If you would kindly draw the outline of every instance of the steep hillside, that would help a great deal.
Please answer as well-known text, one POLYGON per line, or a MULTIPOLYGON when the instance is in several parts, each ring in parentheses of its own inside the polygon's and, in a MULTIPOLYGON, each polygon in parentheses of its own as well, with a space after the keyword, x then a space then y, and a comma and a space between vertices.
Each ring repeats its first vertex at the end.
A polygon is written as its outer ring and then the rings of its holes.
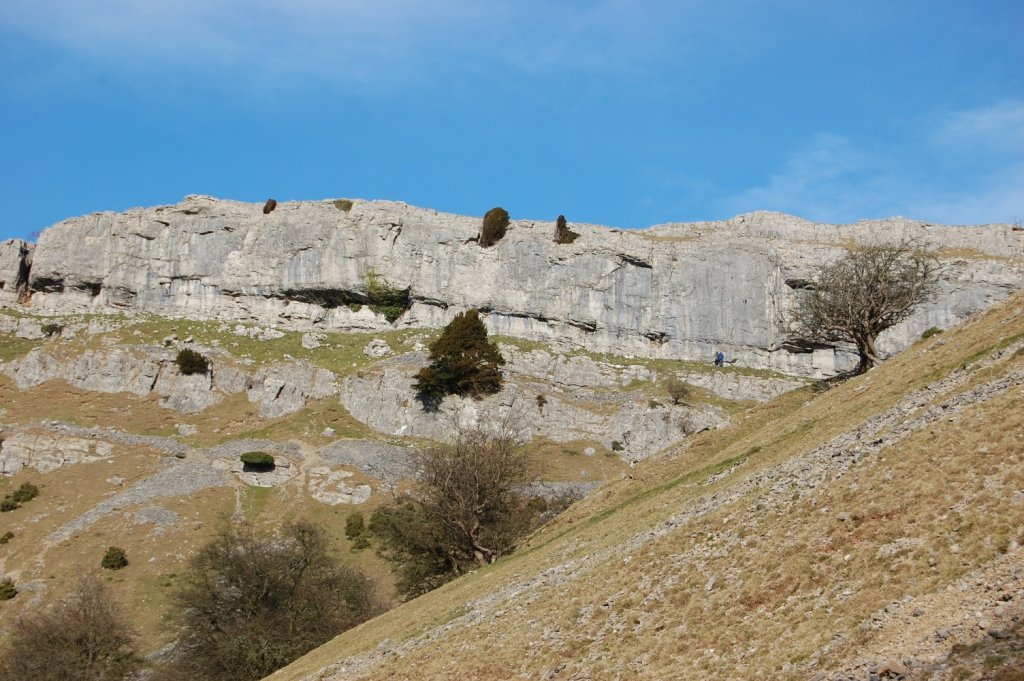
POLYGON ((338 200, 279 203, 268 215, 257 205, 192 195, 176 205, 90 215, 65 221, 45 230, 35 245, 13 240, 0 245, 0 299, 37 313, 143 311, 165 315, 247 322, 307 331, 358 331, 441 326, 462 309, 479 309, 492 333, 594 351, 653 358, 707 360, 719 349, 742 365, 800 375, 828 376, 851 365, 848 349, 787 344, 777 324, 816 266, 839 255, 849 245, 887 239, 912 239, 940 247, 946 270, 937 299, 880 338, 882 352, 898 351, 931 325, 946 328, 1007 295, 1024 283, 1024 233, 1012 226, 944 227, 900 218, 827 226, 776 213, 753 213, 722 222, 674 224, 639 231, 572 224, 579 237, 571 244, 554 244, 554 223, 516 220, 499 243, 482 249, 477 241, 481 220, 391 202, 338 200))
POLYGON ((632 468, 571 508, 514 555, 404 605, 341 636, 269 678, 277 681, 308 679, 611 679, 615 678, 800 679, 1019 679, 1024 673, 1024 337, 1024 294, 1019 294, 957 328, 918 343, 874 371, 820 394, 804 387, 736 416, 729 427, 704 433, 632 468))

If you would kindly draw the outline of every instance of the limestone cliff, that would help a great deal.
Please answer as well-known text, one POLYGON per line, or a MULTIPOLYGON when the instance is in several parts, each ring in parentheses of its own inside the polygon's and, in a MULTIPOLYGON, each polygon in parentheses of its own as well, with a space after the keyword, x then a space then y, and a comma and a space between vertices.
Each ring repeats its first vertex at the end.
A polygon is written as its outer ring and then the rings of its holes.
POLYGON ((371 279, 408 292, 411 307, 393 323, 399 326, 440 326, 462 309, 479 308, 491 332, 602 352, 682 359, 709 359, 718 348, 741 364, 803 375, 826 375, 851 365, 851 357, 841 349, 788 347, 776 324, 815 265, 835 257, 850 243, 911 237, 943 247, 947 269, 938 300, 880 339, 883 353, 898 350, 930 326, 947 327, 1007 295, 1024 283, 1024 233, 1009 225, 942 227, 899 218, 841 226, 817 224, 777 213, 754 213, 722 222, 675 224, 629 231, 573 223, 580 236, 572 245, 553 244, 553 222, 513 221, 506 237, 490 249, 476 243, 481 220, 382 201, 282 202, 268 215, 258 205, 191 195, 177 205, 91 215, 67 220, 46 230, 34 247, 19 241, 0 244, 0 302, 11 304, 20 285, 32 310, 61 312, 133 309, 168 315, 251 321, 302 329, 380 329, 391 323, 368 307, 371 279))

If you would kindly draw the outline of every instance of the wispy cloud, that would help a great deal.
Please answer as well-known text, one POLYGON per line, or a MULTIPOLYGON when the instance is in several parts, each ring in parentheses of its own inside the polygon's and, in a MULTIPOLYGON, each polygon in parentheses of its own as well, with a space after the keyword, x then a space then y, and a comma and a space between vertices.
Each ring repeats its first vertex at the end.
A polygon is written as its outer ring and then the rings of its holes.
POLYGON ((705 0, 675 3, 666 0, 578 2, 435 0, 429 3, 412 0, 292 0, 286 4, 272 0, 169 0, 161 3, 132 0, 10 0, 0 16, 0 26, 115 69, 191 71, 209 78, 282 79, 301 77, 304 81, 382 86, 438 76, 443 63, 444 77, 495 66, 532 74, 555 70, 561 72, 638 74, 667 50, 679 51, 687 36, 696 44, 702 17, 715 6, 705 0))
POLYGON ((766 182, 725 199, 726 210, 733 212, 767 209, 794 213, 819 221, 846 222, 861 218, 902 215, 951 224, 1019 221, 1024 215, 1024 103, 1010 100, 967 110, 935 114, 915 122, 915 129, 897 144, 874 144, 831 133, 817 133, 792 152, 780 168, 770 174, 766 182))

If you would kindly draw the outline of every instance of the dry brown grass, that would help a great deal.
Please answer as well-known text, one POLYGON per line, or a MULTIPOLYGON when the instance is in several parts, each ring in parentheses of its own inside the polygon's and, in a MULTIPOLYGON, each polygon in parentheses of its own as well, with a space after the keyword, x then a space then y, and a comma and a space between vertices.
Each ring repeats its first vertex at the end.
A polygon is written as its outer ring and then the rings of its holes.
POLYGON ((857 464, 842 477, 784 495, 762 484, 702 515, 687 517, 686 512, 716 495, 726 495, 756 474, 862 425, 870 417, 894 406, 910 393, 957 369, 965 372, 963 382, 931 401, 941 401, 1024 365, 1022 353, 985 368, 985 357, 1024 333, 1024 293, 963 327, 920 343, 882 367, 817 397, 807 388, 735 417, 732 428, 702 435, 667 456, 632 469, 629 477, 606 485, 538 533, 520 553, 403 606, 344 635, 271 677, 294 680, 336 664, 357 665, 343 678, 400 679, 537 677, 558 669, 558 678, 672 678, 701 674, 717 679, 808 678, 816 668, 838 665, 883 642, 859 626, 891 601, 934 593, 1024 539, 1024 506, 1011 500, 1024 478, 1024 414, 1019 387, 922 428, 857 464), (384 640, 400 656, 370 653, 384 640), (362 655, 373 660, 365 668, 345 659, 362 655), (427 636, 428 645, 412 644, 416 636, 427 636))

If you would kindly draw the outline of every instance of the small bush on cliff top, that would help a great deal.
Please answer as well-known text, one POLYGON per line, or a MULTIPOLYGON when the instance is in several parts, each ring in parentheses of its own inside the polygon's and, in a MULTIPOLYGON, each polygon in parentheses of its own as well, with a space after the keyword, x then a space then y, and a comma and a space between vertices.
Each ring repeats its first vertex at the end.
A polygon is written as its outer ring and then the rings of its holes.
POLYGON ((183 375, 204 374, 209 370, 209 361, 201 354, 188 348, 184 348, 178 352, 175 362, 183 375))
POLYGON ((556 225, 554 241, 561 245, 573 243, 579 236, 579 234, 568 229, 566 219, 564 215, 559 215, 556 221, 556 225))
POLYGON ((486 213, 484 217, 479 237, 479 246, 486 248, 495 244, 505 236, 509 222, 509 215, 507 211, 500 207, 495 207, 486 213))

